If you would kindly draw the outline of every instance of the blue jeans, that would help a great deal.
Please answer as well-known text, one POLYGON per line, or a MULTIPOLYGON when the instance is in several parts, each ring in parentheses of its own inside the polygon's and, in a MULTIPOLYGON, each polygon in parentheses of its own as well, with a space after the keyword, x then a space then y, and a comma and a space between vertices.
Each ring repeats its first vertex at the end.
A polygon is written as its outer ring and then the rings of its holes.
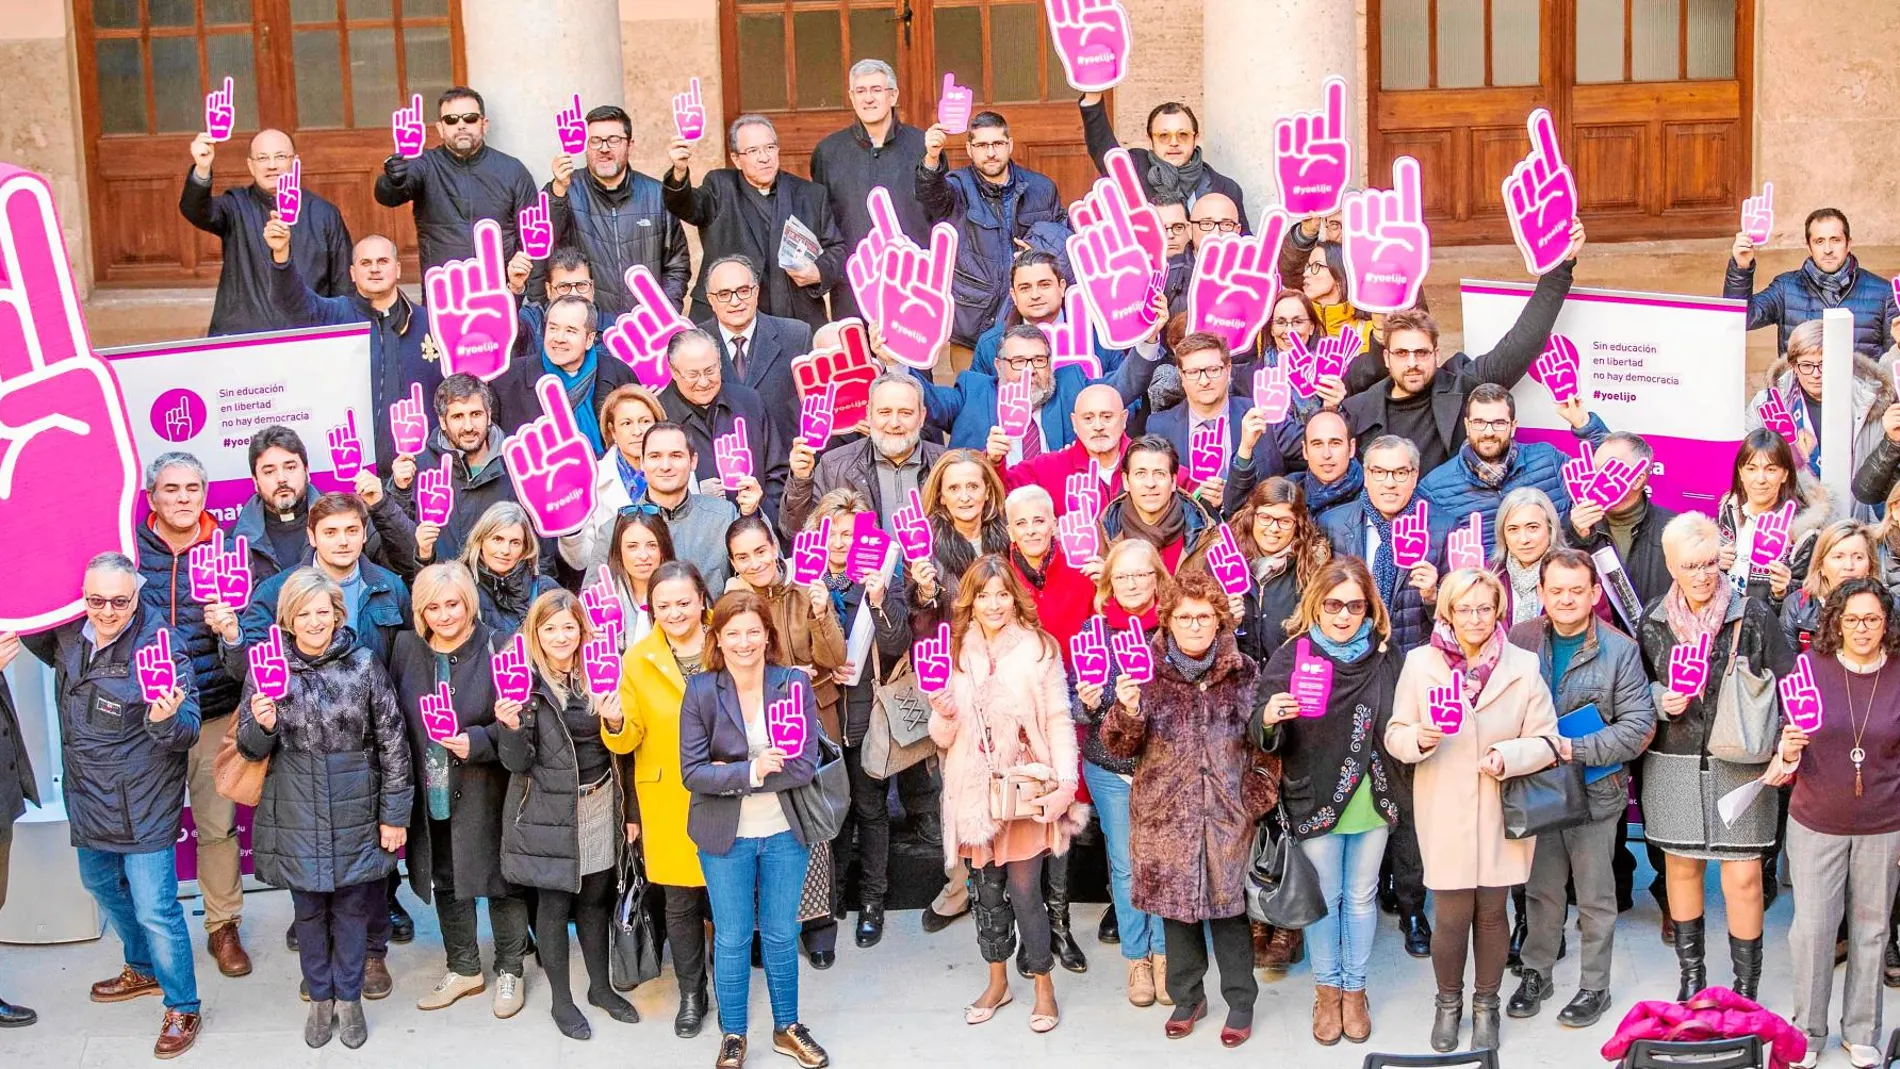
POLYGON ((1300 842, 1301 849, 1315 867, 1328 913, 1308 928, 1306 941, 1311 957, 1315 985, 1334 986, 1346 991, 1363 991, 1377 923, 1376 895, 1379 871, 1390 827, 1385 826, 1353 834, 1331 833, 1300 842))
POLYGON ((759 931, 775 1031, 798 1022, 798 913, 811 851, 787 831, 764 838, 738 838, 726 855, 698 851, 714 918, 714 984, 722 1033, 743 1035, 747 1032, 752 932, 759 931))
POLYGON ((178 894, 174 851, 169 845, 163 850, 143 853, 121 854, 80 847, 77 851, 81 880, 124 945, 124 963, 140 974, 153 976, 159 981, 168 1010, 196 1014, 200 1009, 192 950, 178 894))
POLYGON ((1157 951, 1156 943, 1160 937, 1160 920, 1134 907, 1131 900, 1132 873, 1130 851, 1130 785, 1115 773, 1087 761, 1082 763, 1082 773, 1103 828, 1110 871, 1110 890, 1121 938, 1120 948, 1125 960, 1145 959, 1157 951))

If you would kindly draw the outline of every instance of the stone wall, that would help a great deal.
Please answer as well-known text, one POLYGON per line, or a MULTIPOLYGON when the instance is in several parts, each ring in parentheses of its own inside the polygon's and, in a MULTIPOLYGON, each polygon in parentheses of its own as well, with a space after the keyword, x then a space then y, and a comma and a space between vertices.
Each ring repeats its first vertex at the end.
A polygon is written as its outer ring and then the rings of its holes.
POLYGON ((0 159, 44 175, 52 188, 67 244, 74 279, 84 293, 91 289, 91 251, 87 236, 88 214, 78 108, 77 76, 72 51, 68 4, 35 0, 0 0, 0 102, 0 159))

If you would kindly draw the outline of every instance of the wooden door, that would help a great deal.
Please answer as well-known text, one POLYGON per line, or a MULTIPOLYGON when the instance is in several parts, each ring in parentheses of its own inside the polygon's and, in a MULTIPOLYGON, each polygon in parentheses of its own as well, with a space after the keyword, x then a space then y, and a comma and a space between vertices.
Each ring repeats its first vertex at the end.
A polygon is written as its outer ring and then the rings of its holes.
MULTIPOLYGON (((900 90, 898 114, 903 121, 925 128, 933 122, 944 73, 954 71, 959 82, 975 90, 977 110, 997 110, 1010 122, 1015 162, 1051 176, 1067 199, 1079 198, 1096 176, 1084 145, 1077 108, 1050 41, 1041 0, 721 0, 725 113, 761 113, 771 118, 778 130, 784 167, 808 175, 811 150, 825 136, 855 121, 848 99, 847 72, 856 60, 884 59, 897 71, 900 90)), ((967 163, 959 137, 950 139, 951 166, 967 163)))
POLYGON ((1624 240, 1728 235, 1749 179, 1748 133, 1752 8, 1735 0, 1370 0, 1371 174, 1374 185, 1388 181, 1390 160, 1411 154, 1422 164, 1425 205, 1435 240, 1445 244, 1509 243, 1512 238, 1502 210, 1500 184, 1528 148, 1524 119, 1535 106, 1551 110, 1578 183, 1584 215, 1594 238, 1624 240))
POLYGON ((213 169, 214 192, 251 181, 245 164, 249 140, 259 128, 274 127, 291 133, 302 161, 304 186, 337 204, 354 236, 378 232, 394 237, 413 271, 415 238, 410 212, 376 206, 370 191, 381 161, 390 151, 389 114, 419 91, 432 113, 434 95, 463 78, 458 0, 74 0, 96 279, 100 283, 159 284, 217 280, 221 265, 219 241, 184 222, 177 207, 193 137, 203 130, 203 95, 229 75, 234 81, 237 131, 219 147, 213 169))

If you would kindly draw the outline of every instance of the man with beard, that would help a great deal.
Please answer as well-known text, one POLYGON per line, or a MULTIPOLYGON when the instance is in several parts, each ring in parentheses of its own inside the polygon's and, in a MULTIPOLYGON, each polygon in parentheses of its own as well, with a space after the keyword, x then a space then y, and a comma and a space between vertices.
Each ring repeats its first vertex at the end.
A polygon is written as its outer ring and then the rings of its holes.
MULTIPOLYGON (((672 307, 678 308, 687 291, 692 270, 689 249, 681 222, 666 210, 660 181, 630 168, 627 160, 634 145, 630 117, 620 107, 609 105, 593 108, 586 116, 587 145, 584 161, 562 152, 552 162, 553 179, 546 187, 550 200, 550 217, 556 244, 575 246, 596 270, 593 299, 604 325, 632 309, 632 298, 623 280, 628 267, 644 265, 661 285, 672 307)), ((550 288, 549 299, 559 296, 550 288)))
POLYGON ((482 96, 473 89, 457 86, 439 95, 436 131, 442 144, 411 160, 394 153, 386 158, 373 190, 376 202, 392 209, 412 202, 423 269, 474 256, 473 227, 479 219, 494 219, 501 228, 504 259, 519 250, 518 212, 538 201, 538 192, 522 162, 485 144, 487 121, 482 96))
MULTIPOLYGON (((1201 198, 1211 193, 1225 194, 1236 205, 1242 232, 1250 232, 1244 209, 1244 195, 1238 183, 1204 163, 1198 118, 1186 104, 1169 100, 1151 109, 1146 125, 1150 146, 1127 149, 1147 196, 1165 191, 1181 196, 1191 210, 1201 198)), ((1107 153, 1118 145, 1100 92, 1083 93, 1079 102, 1088 152, 1101 173, 1106 174, 1107 153)))
POLYGON ((1853 254, 1849 222, 1843 212, 1834 208, 1821 208, 1809 213, 1804 223, 1804 237, 1810 255, 1798 269, 1778 275, 1759 292, 1753 292, 1755 249, 1745 230, 1736 234, 1725 276, 1724 297, 1749 301, 1747 327, 1751 330, 1773 324, 1778 328, 1777 353, 1786 353, 1791 332, 1804 322, 1819 319, 1826 308, 1845 307, 1854 315, 1856 352, 1878 360, 1893 341, 1892 324, 1897 312, 1892 291, 1882 276, 1862 270, 1853 254))
MULTIPOLYGON (((1570 512, 1571 499, 1560 470, 1572 458, 1548 443, 1516 443, 1515 439, 1515 400, 1504 386, 1488 383, 1478 386, 1468 397, 1464 422, 1467 439, 1456 456, 1426 475, 1418 485, 1418 494, 1429 502, 1433 541, 1441 540, 1452 528, 1466 525, 1473 513, 1481 514, 1486 559, 1497 542, 1496 513, 1503 496, 1525 485, 1545 492, 1563 517, 1570 512)), ((1584 410, 1580 395, 1555 408, 1578 437, 1599 445, 1609 431, 1600 419, 1584 410)))
MULTIPOLYGON (((996 463, 1017 463, 1069 445, 1074 435, 1068 418, 1082 390, 1094 383, 1109 385, 1126 404, 1142 396, 1163 354, 1157 339, 1166 320, 1164 315, 1148 338, 1114 372, 1092 380, 1076 365, 1052 366, 1050 341, 1039 326, 1021 323, 1006 329, 998 354, 995 377, 972 370, 959 374, 953 386, 937 386, 929 380, 929 372, 912 370, 924 387, 930 428, 949 434, 950 447, 984 449, 996 463), (1020 439, 1003 435, 997 408, 1002 388, 1026 379, 1030 382, 1030 423, 1020 439)), ((874 335, 874 345, 889 368, 900 366, 883 351, 874 335)))
POLYGON ((1030 484, 1042 487, 1053 499, 1066 500, 1068 478, 1074 474, 1093 471, 1098 478, 1099 501, 1105 503, 1122 492, 1121 455, 1127 444, 1127 409, 1120 395, 1109 385, 1097 383, 1084 388, 1076 399, 1070 420, 1075 439, 1067 446, 1011 465, 1001 465, 1000 473, 1007 489, 1030 484))
POLYGON ((908 502, 910 491, 920 492, 945 447, 920 439, 925 417, 923 388, 914 376, 887 370, 869 386, 867 416, 871 434, 859 441, 826 450, 822 458, 800 439, 793 439, 789 461, 789 478, 781 505, 778 525, 787 546, 803 528, 814 503, 836 488, 847 487, 864 496, 888 533, 892 529, 893 515, 908 502))
POLYGON ((295 568, 303 559, 308 547, 305 531, 305 514, 318 493, 310 486, 306 447, 296 432, 282 425, 269 425, 255 432, 248 446, 248 458, 256 492, 241 508, 230 534, 233 547, 238 536, 247 540, 252 583, 260 584, 281 571, 295 568))

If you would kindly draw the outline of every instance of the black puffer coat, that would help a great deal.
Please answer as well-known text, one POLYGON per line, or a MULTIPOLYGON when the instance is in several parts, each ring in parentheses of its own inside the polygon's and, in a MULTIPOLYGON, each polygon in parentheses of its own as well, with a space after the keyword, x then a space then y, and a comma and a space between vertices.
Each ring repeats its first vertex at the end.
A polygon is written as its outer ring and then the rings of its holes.
POLYGON ((533 600, 546 591, 557 589, 558 585, 552 578, 537 571, 534 567, 518 565, 506 575, 493 572, 478 560, 474 571, 476 576, 481 620, 498 633, 510 634, 519 629, 533 600))
POLYGON ((538 199, 538 192, 526 167, 518 160, 486 144, 466 159, 455 156, 444 146, 433 147, 415 159, 387 158, 372 190, 376 202, 391 209, 412 202, 421 262, 425 269, 453 260, 473 257, 473 226, 479 219, 492 219, 501 225, 504 262, 519 250, 518 213, 538 199))
POLYGON ((372 652, 357 645, 349 628, 338 628, 326 652, 306 659, 286 637, 290 693, 276 704, 277 723, 270 732, 257 725, 250 707, 257 681, 248 675, 240 697, 237 747, 247 758, 271 760, 253 827, 256 874, 264 882, 294 890, 325 893, 383 878, 395 869, 395 855, 381 849, 379 824, 407 828, 413 799, 411 758, 403 719, 386 672, 372 652))
MULTIPOLYGON (((549 684, 537 675, 534 692, 515 729, 497 725, 498 749, 502 763, 511 774, 504 811, 500 856, 501 874, 513 884, 577 893, 581 884, 578 810, 580 786, 575 744, 561 716, 562 705, 549 684)), ((615 805, 614 828, 622 827, 620 770, 617 762, 610 762, 612 783, 609 788, 615 805)), ((589 702, 584 687, 570 695, 569 702, 589 702)), ((623 835, 613 835, 617 850, 624 847, 623 835)))
MULTIPOLYGON (((1674 718, 1660 718, 1650 749, 1657 753, 1706 757, 1721 681, 1729 671, 1731 642, 1753 673, 1770 672, 1778 679, 1793 669, 1794 657, 1776 612, 1764 598, 1732 596, 1724 624, 1711 637, 1707 681, 1701 695, 1691 698, 1683 712, 1674 718)), ((1652 680, 1666 681, 1669 677, 1669 659, 1677 639, 1667 620, 1661 597, 1647 606, 1638 638, 1646 675, 1652 680)))

